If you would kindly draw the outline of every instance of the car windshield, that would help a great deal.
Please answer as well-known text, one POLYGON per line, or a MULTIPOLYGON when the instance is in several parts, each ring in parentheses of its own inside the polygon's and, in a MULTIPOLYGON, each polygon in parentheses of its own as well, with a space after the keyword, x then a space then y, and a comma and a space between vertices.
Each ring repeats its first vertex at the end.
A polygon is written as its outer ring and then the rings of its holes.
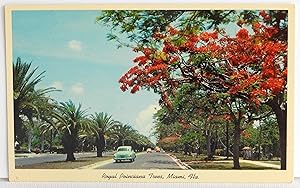
POLYGON ((129 151, 129 148, 118 148, 117 152, 118 151, 129 151))

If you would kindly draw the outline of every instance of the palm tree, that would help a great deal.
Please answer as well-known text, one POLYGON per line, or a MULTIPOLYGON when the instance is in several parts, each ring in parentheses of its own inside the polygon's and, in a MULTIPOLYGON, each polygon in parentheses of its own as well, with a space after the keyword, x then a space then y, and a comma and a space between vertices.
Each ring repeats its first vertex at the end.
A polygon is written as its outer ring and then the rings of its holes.
POLYGON ((105 147, 105 136, 114 125, 116 125, 116 121, 113 120, 111 115, 110 117, 107 113, 102 112, 100 113, 95 113, 95 114, 91 116, 91 118, 96 127, 96 139, 95 143, 97 150, 97 157, 101 157, 105 147))
MULTIPOLYGON (((14 120, 15 140, 22 141, 25 137, 26 128, 24 125, 24 117, 29 121, 30 126, 33 126, 33 118, 39 116, 40 102, 50 99, 46 94, 50 92, 55 91, 55 88, 37 89, 35 88, 37 84, 41 82, 45 71, 42 72, 36 75, 35 74, 38 68, 31 70, 31 63, 22 62, 21 58, 17 58, 16 64, 13 64, 13 86, 14 108, 14 120)), ((30 136, 30 129, 29 131, 29 138, 30 136)))
POLYGON ((86 111, 87 110, 82 110, 81 105, 80 103, 77 107, 70 99, 69 101, 64 103, 60 103, 60 107, 58 109, 57 113, 53 114, 55 119, 57 119, 57 123, 58 129, 59 130, 63 131, 63 135, 62 142, 64 149, 67 154, 66 162, 67 161, 73 161, 75 160, 74 153, 76 150, 78 145, 79 131, 81 130, 88 129, 88 128, 90 124, 87 118, 86 111))
POLYGON ((136 141, 136 137, 135 136, 137 133, 137 131, 133 129, 130 125, 126 124, 123 124, 119 122, 118 122, 111 128, 110 132, 112 141, 113 140, 114 140, 114 144, 118 145, 117 146, 121 145, 123 146, 131 141, 131 142, 136 141))

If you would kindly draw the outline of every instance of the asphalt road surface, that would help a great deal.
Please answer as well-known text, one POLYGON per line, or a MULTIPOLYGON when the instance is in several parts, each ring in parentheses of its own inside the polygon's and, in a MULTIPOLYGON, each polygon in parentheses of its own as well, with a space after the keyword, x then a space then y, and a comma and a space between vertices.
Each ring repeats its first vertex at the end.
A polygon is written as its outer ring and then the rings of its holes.
POLYGON ((135 161, 134 162, 124 161, 118 163, 112 162, 108 164, 102 166, 98 168, 100 169, 154 169, 152 170, 159 169, 181 169, 181 168, 170 156, 165 153, 161 152, 162 153, 154 152, 152 153, 145 153, 138 155, 137 156, 135 161))

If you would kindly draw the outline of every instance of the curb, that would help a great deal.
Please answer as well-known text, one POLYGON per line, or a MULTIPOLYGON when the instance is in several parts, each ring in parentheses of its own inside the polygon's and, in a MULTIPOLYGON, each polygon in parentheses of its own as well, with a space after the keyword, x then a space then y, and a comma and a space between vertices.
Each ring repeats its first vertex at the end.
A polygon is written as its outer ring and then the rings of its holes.
POLYGON ((179 159, 176 158, 176 156, 169 154, 166 155, 170 156, 173 160, 175 162, 177 162, 175 163, 183 169, 186 170, 195 170, 187 164, 183 162, 179 159))

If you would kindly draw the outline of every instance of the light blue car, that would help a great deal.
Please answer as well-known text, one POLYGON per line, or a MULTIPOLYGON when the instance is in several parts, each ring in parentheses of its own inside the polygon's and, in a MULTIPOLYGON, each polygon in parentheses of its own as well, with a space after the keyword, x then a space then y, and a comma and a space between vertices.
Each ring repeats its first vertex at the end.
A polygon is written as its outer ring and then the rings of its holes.
POLYGON ((117 148, 117 152, 114 155, 113 159, 114 159, 116 163, 121 162, 123 160, 128 160, 132 162, 135 160, 136 156, 135 152, 133 151, 131 146, 121 146, 117 148))

